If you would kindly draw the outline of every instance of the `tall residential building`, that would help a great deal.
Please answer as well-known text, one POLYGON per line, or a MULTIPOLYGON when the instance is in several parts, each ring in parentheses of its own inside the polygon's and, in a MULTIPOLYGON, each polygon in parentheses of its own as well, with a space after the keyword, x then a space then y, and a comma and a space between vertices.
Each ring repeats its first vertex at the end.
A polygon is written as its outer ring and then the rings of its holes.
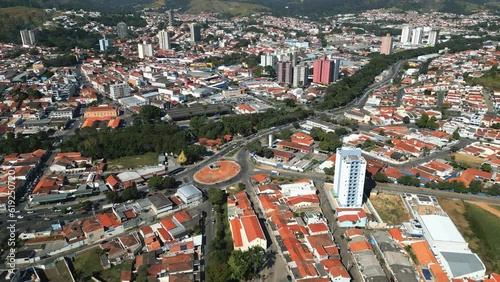
POLYGON ((168 10, 167 12, 167 16, 168 26, 173 26, 175 25, 174 12, 173 10, 168 10))
POLYGON ((117 24, 117 34, 118 38, 126 38, 128 35, 128 28, 126 23, 122 22, 121 22, 117 24))
POLYGON ((191 42, 197 42, 201 41, 201 28, 198 24, 194 23, 191 23, 190 26, 190 30, 191 42))
POLYGON ((414 29, 413 28, 411 44, 414 45, 422 44, 423 36, 423 28, 419 27, 414 29))
POLYGON ((121 83, 117 83, 110 85, 110 93, 109 97, 114 100, 121 98, 130 96, 130 88, 128 84, 129 83, 123 82, 121 83))
POLYGON ((277 62, 277 58, 275 55, 269 54, 264 54, 262 55, 261 56, 261 60, 260 65, 263 67, 270 66, 274 68, 277 62))
POLYGON ((433 28, 429 33, 429 35, 427 43, 434 46, 435 45, 438 43, 439 35, 440 30, 438 29, 433 28))
POLYGON ((22 43, 22 44, 26 46, 35 45, 36 41, 35 31, 33 30, 21 30, 20 32, 22 43))
POLYGON ((99 40, 100 51, 103 51, 107 50, 107 49, 112 47, 112 41, 108 39, 107 40, 104 36, 104 38, 99 40))
POLYGON ((328 60, 324 56, 322 59, 314 61, 313 69, 313 82, 315 83, 328 84, 337 81, 339 77, 340 59, 328 60))
POLYGON ((390 33, 387 33, 385 37, 382 37, 380 50, 380 54, 383 54, 388 55, 392 53, 392 49, 393 41, 391 36, 390 33))
POLYGON ((170 43, 170 39, 169 34, 167 30, 162 30, 158 33, 159 43, 159 48, 162 50, 167 50, 171 48, 170 43))
POLYGON ((291 84, 293 80, 293 67, 292 62, 288 61, 285 62, 281 61, 277 63, 276 73, 277 77, 277 82, 280 83, 287 84, 291 84))
POLYGON ((363 198, 366 167, 366 161, 361 154, 361 149, 345 147, 337 149, 336 157, 334 181, 334 188, 336 192, 338 203, 340 207, 361 207, 363 198))
POLYGON ((150 57, 154 55, 153 49, 153 45, 150 43, 146 43, 146 41, 143 41, 143 43, 139 43, 138 46, 138 52, 139 58, 144 59, 142 58, 149 57, 150 57))
POLYGON ((408 25, 404 25, 402 29, 401 38, 401 43, 405 44, 409 44, 411 41, 411 27, 408 25))
POLYGON ((293 87, 309 86, 309 81, 308 77, 309 73, 309 66, 300 64, 294 67, 293 76, 293 84, 292 82, 293 87))

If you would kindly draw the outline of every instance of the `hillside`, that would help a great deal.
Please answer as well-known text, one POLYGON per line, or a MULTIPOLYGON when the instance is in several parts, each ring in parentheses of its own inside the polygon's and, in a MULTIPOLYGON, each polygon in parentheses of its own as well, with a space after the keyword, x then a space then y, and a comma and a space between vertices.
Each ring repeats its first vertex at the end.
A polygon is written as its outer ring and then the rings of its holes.
POLYGON ((21 41, 20 36, 18 31, 24 29, 28 28, 33 28, 39 25, 44 22, 45 18, 45 14, 43 10, 33 8, 21 7, 10 7, 8 8, 0 8, 0 29, 0 42, 5 42, 20 43, 21 41))
POLYGON ((270 9, 262 5, 240 2, 233 1, 215 0, 191 0, 187 8, 186 12, 195 14, 201 12, 215 12, 223 14, 229 14, 233 16, 241 15, 245 16, 258 11, 269 11, 270 9))
POLYGON ((134 12, 143 7, 153 4, 156 0, 0 0, 0 8, 5 7, 22 6, 46 9, 52 8, 61 9, 77 9, 94 10, 104 12, 134 12))

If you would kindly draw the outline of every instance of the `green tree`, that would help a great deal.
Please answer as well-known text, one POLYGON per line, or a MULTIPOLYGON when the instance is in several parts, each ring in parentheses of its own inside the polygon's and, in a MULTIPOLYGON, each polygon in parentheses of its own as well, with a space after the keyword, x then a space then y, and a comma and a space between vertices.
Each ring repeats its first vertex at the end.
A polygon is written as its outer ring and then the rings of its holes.
POLYGON ((125 201, 137 199, 138 195, 138 190, 136 186, 134 186, 136 185, 125 188, 121 195, 121 198, 125 201))
POLYGON ((494 196, 500 196, 500 184, 496 183, 487 188, 487 194, 494 196))
POLYGON ((297 122, 293 122, 292 125, 293 125, 295 129, 299 129, 300 128, 300 124, 297 122))
POLYGON ((162 113, 161 109, 155 106, 149 105, 145 105, 143 106, 142 106, 141 110, 137 117, 139 119, 145 124, 152 124, 157 123, 161 121, 162 113))
POLYGON ((154 176, 148 180, 148 186, 156 190, 160 190, 164 189, 163 185, 163 181, 161 177, 159 176, 154 176))
POLYGON ((453 133, 452 137, 454 141, 455 140, 460 140, 460 135, 458 131, 458 127, 453 133))
POLYGON ((208 193, 208 198, 210 202, 214 205, 218 205, 219 207, 223 205, 225 201, 226 197, 224 191, 223 191, 220 189, 215 188, 213 189, 209 189, 207 193, 208 193))
POLYGON ((115 191, 108 191, 106 195, 106 197, 109 203, 117 203, 119 201, 119 197, 117 192, 115 191))
POLYGON ((487 163, 483 163, 481 166, 481 170, 485 171, 486 172, 490 172, 492 171, 492 167, 491 165, 487 163))
POLYGON ((138 268, 136 276, 135 281, 140 282, 147 282, 148 280, 148 269, 147 265, 142 265, 138 268))
POLYGON ((387 175, 381 172, 377 172, 373 177, 373 181, 374 180, 378 182, 386 183, 391 182, 389 178, 388 179, 387 175))
POLYGON ((262 248, 258 247, 252 247, 247 251, 243 252, 239 250, 234 250, 229 258, 228 264, 232 273, 232 277, 239 280, 250 280, 258 277, 260 269, 264 262, 265 256, 265 252, 262 248))
POLYGON ((296 100, 290 99, 285 99, 284 101, 286 106, 291 108, 296 106, 295 101, 296 100))
POLYGON ((483 183, 479 180, 473 180, 469 185, 469 191, 474 194, 476 194, 482 192, 483 187, 483 183))
POLYGON ((403 120, 402 120, 404 124, 409 124, 410 122, 410 118, 407 116, 403 117, 403 120))
POLYGON ((165 189, 171 189, 176 187, 177 183, 175 178, 173 177, 168 176, 163 179, 163 185, 165 189))

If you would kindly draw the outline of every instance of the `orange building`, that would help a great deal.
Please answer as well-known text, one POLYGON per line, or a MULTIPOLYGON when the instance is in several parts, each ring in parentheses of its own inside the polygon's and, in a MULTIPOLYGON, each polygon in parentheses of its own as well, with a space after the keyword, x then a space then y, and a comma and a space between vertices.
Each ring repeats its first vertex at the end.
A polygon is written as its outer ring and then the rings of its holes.
POLYGON ((104 117, 117 117, 118 115, 118 110, 116 107, 108 106, 101 106, 99 107, 92 107, 87 110, 84 115, 86 117, 84 118, 104 117))

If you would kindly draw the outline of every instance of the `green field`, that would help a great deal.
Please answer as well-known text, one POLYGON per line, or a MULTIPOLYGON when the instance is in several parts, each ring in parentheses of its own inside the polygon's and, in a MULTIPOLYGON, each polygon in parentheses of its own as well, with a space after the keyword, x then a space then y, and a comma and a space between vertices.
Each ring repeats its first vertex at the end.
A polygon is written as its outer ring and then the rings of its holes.
POLYGON ((131 169, 140 167, 156 165, 158 158, 158 153, 147 153, 143 155, 128 156, 116 159, 109 161, 108 166, 109 169, 127 169, 131 168, 131 169))
POLYGON ((90 277, 93 275, 100 280, 104 281, 115 282, 113 281, 119 282, 122 269, 123 270, 131 270, 132 264, 131 260, 122 262, 122 263, 112 267, 108 269, 104 269, 101 263, 99 258, 102 251, 100 248, 95 248, 91 250, 80 254, 76 256, 73 264, 76 274, 77 282, 80 278, 80 281, 90 281, 90 277))
POLYGON ((476 251, 481 258, 485 261, 485 265, 490 267, 489 271, 500 273, 500 242, 497 237, 500 233, 500 219, 491 213, 473 204, 465 203, 466 208, 465 217, 469 224, 474 234, 479 240, 481 246, 476 251))
POLYGON ((473 82, 484 86, 488 88, 490 88, 494 90, 500 90, 500 76, 498 75, 497 75, 493 77, 489 76, 485 76, 478 78, 473 79, 473 82))
POLYGON ((206 12, 210 13, 215 12, 225 14, 229 14, 233 16, 246 16, 259 11, 268 11, 269 8, 260 5, 240 2, 236 2, 215 0, 191 0, 188 7, 187 13, 191 13, 196 14, 202 12, 206 12))

